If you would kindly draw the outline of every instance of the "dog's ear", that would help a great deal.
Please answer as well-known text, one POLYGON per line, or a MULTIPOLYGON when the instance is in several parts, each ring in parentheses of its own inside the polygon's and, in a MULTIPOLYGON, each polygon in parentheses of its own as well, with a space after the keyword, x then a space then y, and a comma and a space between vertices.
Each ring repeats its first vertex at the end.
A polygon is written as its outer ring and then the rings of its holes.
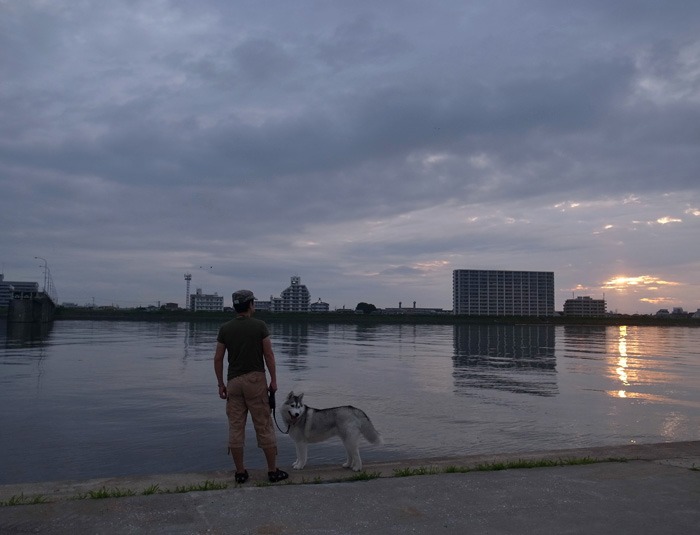
POLYGON ((294 392, 292 391, 291 390, 287 397, 287 400, 289 400, 293 399, 294 395, 294 392))
POLYGON ((298 396, 298 400, 301 405, 303 399, 304 393, 302 393, 298 396))

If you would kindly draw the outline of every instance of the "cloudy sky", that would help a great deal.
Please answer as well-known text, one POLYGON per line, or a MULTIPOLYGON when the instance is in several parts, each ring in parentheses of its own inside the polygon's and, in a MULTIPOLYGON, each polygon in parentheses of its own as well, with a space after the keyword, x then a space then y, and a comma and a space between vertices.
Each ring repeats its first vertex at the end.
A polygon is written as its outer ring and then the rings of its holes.
POLYGON ((61 301, 129 306, 185 301, 185 272, 192 273, 192 288, 227 296, 240 286, 252 289, 260 299, 278 295, 297 274, 313 295, 335 308, 367 301, 381 308, 411 305, 452 309, 452 270, 485 269, 554 271, 557 310, 573 295, 605 296, 610 310, 645 313, 676 306, 695 311, 700 303, 700 2, 681 0, 480 0, 402 1, 67 0, 0 0, 0 262, 6 280, 42 280, 45 258, 61 301))

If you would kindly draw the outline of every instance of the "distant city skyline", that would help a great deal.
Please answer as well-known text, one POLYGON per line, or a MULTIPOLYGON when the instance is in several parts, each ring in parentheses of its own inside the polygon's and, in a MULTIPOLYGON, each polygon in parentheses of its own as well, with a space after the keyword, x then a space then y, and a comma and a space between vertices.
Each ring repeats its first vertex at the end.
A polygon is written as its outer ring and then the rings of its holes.
MULTIPOLYGON (((311 288, 309 288, 312 303, 319 300, 329 304, 329 310, 346 308, 355 309, 358 303, 364 302, 373 304, 379 309, 412 308, 414 304, 418 308, 428 308, 448 310, 453 310, 452 302, 445 306, 424 305, 415 300, 407 299, 388 304, 378 303, 371 299, 358 299, 351 303, 337 306, 320 296, 315 296, 311 288)), ((70 303, 80 306, 113 306, 121 308, 132 308, 154 306, 162 306, 168 303, 175 303, 181 308, 187 307, 183 296, 180 300, 176 299, 172 300, 158 299, 151 301, 135 301, 113 300, 107 299, 103 301, 90 299, 89 301, 83 302, 72 300, 60 300, 58 304, 70 303)), ((604 294, 599 297, 588 294, 574 292, 570 295, 563 297, 561 303, 555 302, 555 312, 563 312, 565 303, 567 299, 590 297, 595 300, 599 299, 605 300, 607 307, 607 313, 634 314, 640 312, 633 312, 611 308, 604 294)), ((223 297, 223 306, 231 308, 230 294, 237 289, 245 288, 243 286, 234 288, 229 291, 223 291, 198 286, 191 282, 190 294, 194 296, 200 289, 203 294, 211 295, 216 294, 223 297)), ((700 306, 688 306, 679 305, 668 307, 658 307, 653 310, 641 313, 651 315, 665 309, 671 311, 675 308, 691 313, 700 310, 700 306)), ((267 293, 254 292, 257 300, 268 301, 270 297, 277 298, 289 287, 289 282, 277 292, 267 293)), ((25 283, 35 283, 41 291, 41 281, 24 280, 25 283)), ((304 286, 308 286, 300 276, 294 275, 300 278, 304 286)), ((556 279, 556 272, 553 277, 556 279)))
POLYGON ((28 0, 0 3, 0 253, 5 278, 42 281, 42 258, 47 259, 60 301, 133 306, 184 301, 183 273, 192 273, 192 286, 227 295, 241 286, 267 296, 277 294, 291 273, 301 275, 312 293, 336 308, 369 301, 384 309, 415 301, 422 307, 451 308, 454 269, 553 271, 556 310, 573 294, 606 299, 610 311, 651 314, 662 308, 700 308, 700 149, 700 2, 490 1, 296 3, 278 0, 261 3, 221 0, 182 2, 28 0))

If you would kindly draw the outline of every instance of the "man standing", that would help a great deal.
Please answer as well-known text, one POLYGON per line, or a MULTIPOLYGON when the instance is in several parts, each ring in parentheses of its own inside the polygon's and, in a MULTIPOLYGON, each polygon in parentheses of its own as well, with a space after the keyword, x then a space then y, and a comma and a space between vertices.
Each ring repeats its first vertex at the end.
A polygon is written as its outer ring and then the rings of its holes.
POLYGON ((229 422, 229 450, 232 455, 236 470, 235 477, 236 483, 245 483, 249 476, 244 463, 245 430, 248 412, 250 412, 257 439, 257 445, 263 450, 268 468, 268 478, 270 482, 277 482, 288 478, 288 474, 276 467, 277 446, 269 402, 268 392, 273 393, 277 391, 275 359, 267 326, 264 322, 252 317, 255 311, 254 296, 250 290, 239 290, 232 294, 236 317, 221 326, 217 338, 217 344, 214 359, 214 368, 218 383, 219 397, 227 400, 226 411, 229 422), (228 353, 227 384, 223 380, 223 362, 225 353, 228 353), (270 374, 270 384, 267 386, 265 366, 270 374))

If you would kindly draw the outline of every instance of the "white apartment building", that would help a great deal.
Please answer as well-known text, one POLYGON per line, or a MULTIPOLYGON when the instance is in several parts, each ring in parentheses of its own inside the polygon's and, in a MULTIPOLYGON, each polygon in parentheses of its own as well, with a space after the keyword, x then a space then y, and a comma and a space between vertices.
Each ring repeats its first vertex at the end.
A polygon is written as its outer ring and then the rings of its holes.
POLYGON ((290 286, 281 292, 280 297, 270 296, 270 300, 255 300, 256 311, 283 312, 325 312, 329 311, 329 304, 321 301, 320 299, 314 303, 310 303, 310 293, 308 289, 301 281, 299 276, 292 276, 290 286))
POLYGON ((290 286, 280 293, 280 298, 272 299, 272 310, 275 312, 308 312, 310 303, 310 293, 306 286, 302 284, 299 276, 292 276, 290 286))
POLYGON ((202 289, 197 289, 195 294, 191 294, 190 299, 190 310, 195 312, 202 311, 223 311, 224 297, 220 296, 216 293, 212 294, 203 294, 202 289))
POLYGON ((453 271, 453 314, 458 315, 503 316, 554 316, 554 272, 479 270, 460 269, 453 271))

